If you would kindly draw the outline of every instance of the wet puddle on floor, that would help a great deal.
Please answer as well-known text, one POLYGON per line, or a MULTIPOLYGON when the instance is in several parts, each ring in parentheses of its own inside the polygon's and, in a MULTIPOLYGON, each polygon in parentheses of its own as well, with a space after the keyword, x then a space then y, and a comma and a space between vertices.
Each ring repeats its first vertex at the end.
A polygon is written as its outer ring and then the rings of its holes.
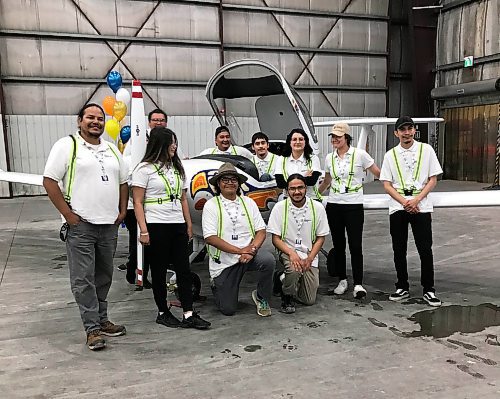
POLYGON ((418 337, 425 336, 437 338, 446 338, 457 332, 466 333, 473 333, 482 331, 488 327, 500 325, 500 307, 490 303, 473 306, 465 306, 457 305, 443 306, 437 309, 421 311, 414 314, 407 319, 420 325, 420 330, 404 333, 404 337, 418 337))

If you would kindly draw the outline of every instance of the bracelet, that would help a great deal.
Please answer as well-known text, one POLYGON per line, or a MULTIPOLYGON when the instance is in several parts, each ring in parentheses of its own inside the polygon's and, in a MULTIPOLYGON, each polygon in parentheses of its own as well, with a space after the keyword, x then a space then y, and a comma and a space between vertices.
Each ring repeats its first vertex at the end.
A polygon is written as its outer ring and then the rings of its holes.
POLYGON ((142 236, 146 236, 149 235, 149 232, 143 233, 141 231, 140 235, 142 236))

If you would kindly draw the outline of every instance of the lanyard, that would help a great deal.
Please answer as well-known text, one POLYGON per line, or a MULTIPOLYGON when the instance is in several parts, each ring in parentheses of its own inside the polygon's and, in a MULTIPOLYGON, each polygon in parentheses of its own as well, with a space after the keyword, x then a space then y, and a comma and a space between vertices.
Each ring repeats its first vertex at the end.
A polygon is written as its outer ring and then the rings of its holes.
POLYGON ((338 188, 332 187, 332 191, 341 193, 356 192, 361 189, 362 185, 360 185, 353 187, 351 186, 354 175, 355 157, 356 149, 352 149, 354 150, 350 156, 350 163, 348 176, 349 176, 345 185, 344 190, 341 190, 342 182, 345 181, 345 161, 343 161, 343 166, 342 170, 337 173, 335 167, 336 162, 335 161, 334 152, 332 152, 331 159, 333 179, 338 183, 338 188))
MULTIPOLYGON (((424 145, 421 142, 418 152, 418 158, 416 167, 413 170, 413 174, 411 168, 407 167, 412 175, 413 182, 411 183, 413 184, 417 181, 420 174, 421 169, 421 165, 423 150, 424 145)), ((405 184, 400 166, 400 164, 398 160, 398 156, 396 151, 396 147, 392 149, 393 156, 394 158, 400 185, 402 190, 406 190, 407 188, 405 184)))
POLYGON ((165 176, 165 174, 163 170, 159 168, 156 164, 152 164, 155 169, 157 174, 162 180, 164 184, 165 188, 166 197, 162 198, 148 198, 144 200, 144 203, 149 204, 155 204, 153 203, 161 204, 164 202, 172 202, 177 199, 180 199, 181 195, 181 181, 179 173, 174 167, 173 172, 175 176, 176 181, 176 185, 175 190, 172 189, 173 181, 172 185, 165 176))
POLYGON ((265 172, 261 169, 260 165, 265 163, 266 161, 259 158, 255 156, 253 156, 253 162, 259 170, 259 172, 261 175, 265 173, 269 174, 271 173, 271 169, 275 159, 275 154, 272 154, 272 156, 270 161, 268 164, 267 169, 265 172), (255 160, 257 159, 258 161, 255 160))
MULTIPOLYGON (((309 206, 311 210, 312 216, 311 240, 312 245, 316 241, 317 219, 316 215, 316 211, 314 206, 313 199, 309 198, 309 206)), ((284 215, 281 233, 281 240, 285 240, 288 228, 289 211, 290 207, 290 201, 287 197, 285 200, 285 206, 284 215)), ((304 219, 302 223, 298 229, 300 234, 300 229, 305 219, 305 212, 304 214, 304 219)), ((307 207, 307 200, 304 206, 307 207)), ((297 219, 296 220, 297 223, 297 219)))

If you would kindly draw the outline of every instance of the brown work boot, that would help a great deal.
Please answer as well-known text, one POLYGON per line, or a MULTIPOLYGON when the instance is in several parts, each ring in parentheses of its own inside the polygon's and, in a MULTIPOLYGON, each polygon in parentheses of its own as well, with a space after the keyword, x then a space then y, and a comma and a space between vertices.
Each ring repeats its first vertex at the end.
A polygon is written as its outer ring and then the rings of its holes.
POLYGON ((104 339, 102 338, 100 330, 93 330, 87 333, 87 341, 86 343, 89 349, 94 351, 103 349, 106 347, 106 343, 104 339))
POLYGON ((125 326, 121 325, 117 325, 108 320, 108 321, 103 322, 101 325, 101 330, 100 330, 102 335, 114 337, 124 335, 126 334, 126 330, 125 326))

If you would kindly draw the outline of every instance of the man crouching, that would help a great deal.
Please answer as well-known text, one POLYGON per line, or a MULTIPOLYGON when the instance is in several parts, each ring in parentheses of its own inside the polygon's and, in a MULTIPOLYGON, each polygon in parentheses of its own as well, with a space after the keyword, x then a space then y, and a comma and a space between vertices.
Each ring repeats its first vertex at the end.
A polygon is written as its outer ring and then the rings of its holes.
POLYGON ((239 286, 244 274, 248 271, 258 271, 258 281, 257 290, 252 292, 252 298, 257 307, 257 314, 264 317, 272 315, 269 304, 272 288, 272 277, 275 265, 274 256, 268 251, 261 248, 266 236, 266 226, 255 202, 250 198, 242 196, 240 186, 247 180, 246 176, 239 174, 233 165, 225 162, 208 182, 215 188, 216 196, 205 203, 202 216, 202 223, 203 233, 210 258, 209 263, 209 269, 216 305, 224 315, 232 315, 236 312, 238 301, 239 286))
POLYGON ((279 252, 281 261, 285 267, 284 276, 275 276, 282 279, 282 302, 281 311, 285 313, 295 313, 295 300, 306 305, 311 305, 315 303, 319 281, 318 254, 325 240, 325 236, 329 234, 326 212, 322 204, 306 197, 307 188, 305 178, 299 174, 292 174, 287 181, 288 198, 276 204, 272 210, 268 224, 268 230, 272 235, 272 242, 279 252))

